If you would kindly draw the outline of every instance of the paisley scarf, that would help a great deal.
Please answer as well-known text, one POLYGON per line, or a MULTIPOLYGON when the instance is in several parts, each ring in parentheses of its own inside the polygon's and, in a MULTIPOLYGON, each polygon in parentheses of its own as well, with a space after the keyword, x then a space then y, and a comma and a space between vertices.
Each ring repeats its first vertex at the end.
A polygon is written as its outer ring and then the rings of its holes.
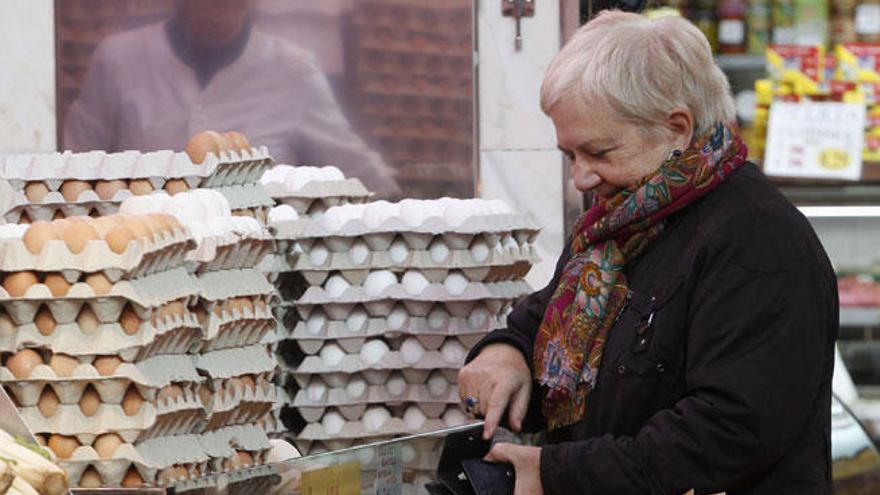
POLYGON ((627 262, 642 254, 663 229, 665 218, 713 190, 730 174, 745 163, 748 149, 730 125, 717 124, 706 135, 697 137, 686 151, 674 153, 652 174, 608 199, 597 199, 592 206, 577 222, 571 246, 571 257, 565 266, 558 285, 546 310, 535 341, 534 366, 538 378, 547 391, 543 403, 543 411, 550 430, 572 424, 582 419, 585 413, 587 396, 595 386, 607 335, 624 306, 628 289, 623 269, 627 262))

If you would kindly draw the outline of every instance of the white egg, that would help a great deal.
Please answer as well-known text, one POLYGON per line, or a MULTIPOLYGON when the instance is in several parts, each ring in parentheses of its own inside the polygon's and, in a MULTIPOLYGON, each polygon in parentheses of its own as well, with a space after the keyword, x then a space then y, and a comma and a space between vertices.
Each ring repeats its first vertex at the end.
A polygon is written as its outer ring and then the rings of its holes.
POLYGON ((284 179, 284 189, 288 192, 294 192, 300 190, 305 184, 314 180, 317 172, 316 167, 298 166, 289 171, 284 179))
POLYGON ((371 365, 378 363, 390 352, 390 349, 384 341, 378 339, 374 339, 366 342, 360 350, 360 356, 363 361, 368 364, 371 365))
POLYGON ((430 211, 424 201, 411 199, 407 199, 400 202, 400 217, 407 226, 412 227, 419 227, 426 219, 430 215, 430 211))
POLYGON ((417 456, 417 452, 413 446, 408 444, 402 444, 400 450, 401 460, 404 465, 408 465, 414 462, 417 456))
POLYGON ((345 179, 345 177, 341 171, 337 167, 331 166, 324 166, 319 169, 321 175, 323 180, 330 181, 340 181, 345 179))
POLYGON ((489 310, 483 306, 476 306, 468 316, 468 324, 471 329, 476 330, 484 329, 487 326, 491 316, 489 310))
POLYGON ((119 207, 119 213, 130 215, 143 215, 160 212, 162 211, 162 199, 169 198, 160 194, 149 194, 151 195, 132 196, 124 200, 119 207))
POLYGON ((477 199, 467 199, 462 201, 463 206, 472 212, 476 216, 487 215, 492 213, 487 200, 480 199, 476 198, 477 199))
POLYGON ((325 211, 322 220, 325 229, 330 232, 339 232, 345 224, 350 220, 350 214, 342 207, 332 207, 325 211))
POLYGON ((401 357, 404 362, 411 365, 419 362, 424 356, 425 350, 421 343, 414 337, 408 337, 402 344, 400 350, 401 357))
POLYGON ((489 257, 491 251, 489 245, 483 237, 477 237, 471 244, 469 248, 470 253, 475 262, 480 263, 485 262, 489 257))
POLYGON ((508 214, 512 212, 512 210, 508 204, 504 201, 499 199, 494 199, 492 200, 488 200, 486 204, 489 211, 493 214, 508 214))
POLYGON ((269 225, 275 225, 281 222, 297 220, 299 216, 296 210, 291 205, 282 204, 271 209, 268 216, 269 225))
POLYGON ((358 307, 351 311, 346 318, 346 328, 352 333, 361 331, 363 327, 366 323, 369 317, 366 311, 362 307, 358 307))
POLYGON ((432 309, 428 315, 428 326, 430 329, 435 331, 445 329, 449 321, 450 315, 442 305, 437 305, 432 309))
POLYGON ((469 283, 468 279, 459 271, 451 271, 444 280, 444 286, 450 295, 460 295, 465 291, 469 283))
POLYGON ((327 391, 327 387, 324 382, 319 379, 312 379, 306 388, 307 395, 311 401, 316 403, 323 401, 327 391))
POLYGON ((306 327, 309 333, 316 335, 320 334, 324 328, 327 322, 327 317, 323 310, 317 308, 311 312, 306 321, 306 327))
POLYGON ((461 225, 473 215, 461 202, 456 202, 454 203, 450 203, 446 208, 443 215, 445 221, 449 226, 456 227, 461 225))
POLYGON ((387 391, 393 396, 398 397, 403 395, 406 391, 408 385, 401 373, 397 372, 390 376, 386 382, 385 386, 387 391))
POLYGON ((362 417, 362 421, 368 431, 375 431, 380 429, 391 417, 390 413, 384 406, 372 406, 366 410, 362 417))
POLYGON ((442 238, 438 236, 429 246, 429 251, 431 258, 434 263, 441 263, 445 262, 448 258, 450 254, 450 250, 445 242, 442 238))
POLYGON ((388 329, 394 331, 400 331, 406 326, 409 321, 410 316, 405 307, 399 305, 394 307, 386 319, 388 329))
POLYGON ((422 427, 427 419, 425 415, 417 405, 410 405, 403 414, 403 422, 406 427, 411 430, 416 430, 422 427))
POLYGON ((245 236, 254 235, 259 235, 262 231, 262 227, 257 219, 250 217, 231 216, 227 218, 231 221, 234 233, 245 236))
POLYGON ((393 262, 397 264, 404 264, 409 254, 409 249, 405 242, 402 238, 398 237, 398 238, 394 240, 389 248, 389 255, 393 262))
POLYGON ((367 204, 364 213, 363 220, 367 228, 374 230, 378 228, 387 220, 397 215, 399 211, 399 204, 393 204, 383 200, 367 204))
POLYGON ((371 447, 359 447, 354 452, 357 457, 358 462, 364 466, 368 465, 373 462, 376 455, 376 449, 371 447))
POLYGON ((335 343, 325 344, 321 350, 320 355, 324 365, 328 367, 335 367, 342 361, 345 356, 345 351, 335 343))
POLYGON ((458 365, 463 364, 467 353, 467 351, 461 343, 456 339, 448 339, 442 346, 440 350, 443 358, 447 363, 458 365))
POLYGON ((437 372, 433 372, 430 376, 427 382, 427 388, 430 394, 434 396, 440 396, 446 394, 449 388, 449 383, 442 373, 437 372))
POLYGON ((309 259, 312 264, 316 266, 320 266, 327 262, 330 254, 326 246, 322 243, 316 242, 309 251, 309 259))
POLYGON ((321 421, 323 427, 326 433, 330 435, 338 434, 342 429, 345 424, 345 418, 338 412, 334 410, 325 413, 321 421))
POLYGON ((406 293, 413 296, 421 294, 430 284, 429 280, 418 270, 411 270, 406 272, 402 278, 401 283, 406 293))
POLYGON ((367 295, 371 297, 378 297, 388 288, 398 283, 396 275, 389 270, 378 270, 370 273, 365 279, 363 287, 367 295))
POLYGON ((367 388, 367 383, 362 377, 358 376, 353 376, 348 382, 345 387, 346 394, 351 398, 357 398, 362 396, 366 392, 367 388))
POLYGON ((358 239, 350 246, 348 254, 352 262, 357 265, 361 265, 367 262, 370 254, 370 250, 366 243, 362 239, 358 239))
POLYGON ((325 282, 324 289, 328 296, 336 298, 341 296, 345 291, 351 287, 348 281, 340 274, 334 274, 325 282))
POLYGON ((289 171, 295 169, 292 166, 284 164, 279 164, 264 172, 260 179, 260 183, 265 186, 272 184, 283 184, 289 171))
POLYGON ((449 408, 443 413, 442 418, 445 424, 449 427, 453 427, 462 425, 468 422, 468 418, 462 411, 457 408, 449 408))

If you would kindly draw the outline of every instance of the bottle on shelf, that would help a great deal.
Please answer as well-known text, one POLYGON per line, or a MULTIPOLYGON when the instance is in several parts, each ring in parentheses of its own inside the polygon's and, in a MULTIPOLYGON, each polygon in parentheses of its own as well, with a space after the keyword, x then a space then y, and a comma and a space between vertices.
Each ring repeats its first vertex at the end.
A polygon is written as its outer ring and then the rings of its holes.
POLYGON ((723 54, 736 54, 745 53, 747 48, 746 37, 746 24, 747 4, 747 0, 719 0, 717 6, 717 12, 718 26, 717 30, 718 42, 718 51, 723 54))

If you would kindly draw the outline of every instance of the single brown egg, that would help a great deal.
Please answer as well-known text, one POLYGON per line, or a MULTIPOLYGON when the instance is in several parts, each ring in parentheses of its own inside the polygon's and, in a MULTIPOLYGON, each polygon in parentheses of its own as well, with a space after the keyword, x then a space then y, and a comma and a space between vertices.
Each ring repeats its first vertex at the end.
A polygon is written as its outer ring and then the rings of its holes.
POLYGON ((124 332, 128 335, 134 335, 139 331, 142 321, 134 310, 130 306, 126 306, 121 315, 119 320, 124 332))
POLYGON ((146 240, 152 238, 153 232, 146 222, 140 217, 136 216, 133 216, 128 218, 125 224, 134 234, 137 239, 146 240))
POLYGON ((53 354, 49 361, 49 365, 50 367, 58 377, 69 377, 73 375, 75 369, 80 363, 80 361, 74 357, 64 354, 53 354))
POLYGON ((132 466, 130 466, 123 479, 120 485, 125 488, 134 488, 141 487, 145 485, 145 481, 133 464, 132 466))
POLYGON ((39 283, 38 279, 34 273, 30 271, 8 273, 3 280, 3 287, 11 297, 23 297, 29 288, 39 283))
POLYGON ((85 283, 90 286, 90 287, 96 295, 107 295, 111 290, 113 285, 105 274, 100 272, 90 274, 85 277, 85 283))
POLYGON ((91 335, 98 331, 101 323, 97 316, 88 304, 84 304, 76 320, 81 332, 87 335, 91 335))
POLYGON ((188 191, 190 188, 186 181, 182 179, 172 179, 165 182, 164 188, 168 193, 170 195, 174 195, 179 193, 188 191))
POLYGON ((7 359, 6 366, 16 379, 23 379, 29 377, 34 368, 43 363, 41 355, 34 350, 26 348, 19 351, 7 359))
POLYGON ((101 476, 93 466, 89 466, 82 474, 77 484, 81 488, 101 488, 104 486, 104 482, 101 476))
POLYGON ((94 189, 101 200, 112 200, 118 191, 126 189, 127 185, 125 181, 120 179, 114 180, 102 180, 97 182, 94 189))
POLYGON ((188 471, 183 466, 172 466, 161 471, 159 475, 159 485, 165 485, 172 484, 178 480, 187 479, 189 475, 188 471))
POLYGON ((144 195, 152 193, 154 190, 152 183, 147 179, 133 179, 128 182, 128 187, 130 191, 133 195, 144 195))
POLYGON ((125 394, 122 401, 122 408, 126 415, 131 416, 137 415, 145 401, 134 385, 130 385, 125 394))
POLYGON ((224 136, 230 144, 231 149, 238 151, 246 150, 252 148, 248 140, 245 135, 240 132, 236 131, 230 131, 225 133, 224 132, 224 136))
POLYGON ((194 164, 200 164, 204 162, 207 155, 211 152, 219 157, 219 153, 229 146, 224 137, 215 131, 203 131, 193 136, 186 145, 186 152, 194 164))
POLYGON ((71 221, 65 225, 62 231, 61 236, 70 251, 75 254, 81 253, 85 248, 88 242, 100 239, 97 231, 91 224, 91 222, 80 221, 71 221))
POLYGON ((213 402, 214 393, 210 389, 210 387, 206 384, 202 384, 199 388, 198 393, 201 403, 206 407, 212 406, 213 402))
POLYGON ((28 212, 22 212, 19 217, 18 222, 18 224, 24 225, 28 225, 32 223, 32 221, 30 217, 27 213, 28 212))
POLYGON ((255 393, 256 393, 256 383, 253 375, 248 374, 240 376, 241 383, 244 389, 248 389, 255 393))
POLYGON ((91 185, 87 182, 79 180, 67 180, 62 183, 60 191, 65 200, 69 202, 75 202, 83 192, 92 189, 91 185))
POLYGON ((257 299, 253 301, 254 310, 257 311, 264 312, 267 308, 267 303, 261 299, 257 299))
POLYGON ((240 378, 234 377, 226 380, 224 387, 230 395, 235 395, 236 391, 243 393, 243 384, 240 378))
POLYGON ((254 305, 251 299, 247 297, 242 297, 238 299, 239 310, 241 314, 245 314, 245 311, 249 311, 252 315, 254 311, 254 305))
POLYGON ((60 400, 52 387, 47 385, 43 390, 38 401, 38 409, 43 416, 47 418, 55 415, 60 404, 60 400))
POLYGON ((60 208, 55 210, 52 217, 52 221, 64 220, 66 218, 64 213, 62 209, 61 210, 60 208))
POLYGON ((116 433, 105 433, 97 437, 93 443, 92 446, 101 458, 112 458, 117 449, 124 443, 123 439, 116 433))
POLYGON ((123 363, 122 359, 115 355, 108 355, 106 356, 100 356, 95 359, 92 364, 101 376, 109 376, 113 374, 119 366, 123 363))
POLYGON ((25 187, 25 194, 28 200, 32 203, 41 203, 45 197, 50 191, 46 184, 42 182, 29 182, 25 187))
POLYGON ((96 218, 92 224, 101 239, 105 239, 109 232, 113 230, 118 224, 114 218, 109 216, 103 217, 96 218))
POLYGON ((136 237, 132 230, 126 226, 117 226, 110 231, 105 237, 105 240, 111 250, 112 251, 117 254, 121 254, 125 252, 131 242, 135 241, 136 237))
POLYGON ((59 459, 69 459, 80 444, 76 438, 72 436, 68 436, 57 434, 52 434, 49 438, 47 444, 50 450, 54 452, 59 459))
POLYGON ((169 384, 161 389, 160 390, 157 396, 157 401, 174 400, 183 397, 184 393, 182 388, 178 385, 173 384, 169 384))
POLYGON ((37 313, 34 320, 35 325, 40 334, 44 336, 48 336, 53 334, 57 326, 57 323, 50 310, 44 305, 37 313))
POLYGON ((83 414, 89 417, 93 416, 97 413, 98 409, 102 402, 101 398, 95 388, 90 384, 86 388, 79 402, 80 408, 83 414))
POLYGON ((167 230, 164 220, 161 220, 154 216, 156 214, 151 214, 140 217, 150 230, 153 236, 158 236, 161 238, 167 230))
POLYGON ((66 295, 71 286, 71 284, 66 280, 62 274, 57 272, 47 274, 44 280, 44 284, 48 287, 53 296, 58 297, 62 297, 66 295))

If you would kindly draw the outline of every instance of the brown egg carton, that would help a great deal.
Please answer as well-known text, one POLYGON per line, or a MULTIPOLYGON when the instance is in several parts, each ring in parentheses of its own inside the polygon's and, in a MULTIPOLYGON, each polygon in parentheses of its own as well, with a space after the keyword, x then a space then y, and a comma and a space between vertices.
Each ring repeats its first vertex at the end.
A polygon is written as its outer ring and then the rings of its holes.
POLYGON ((124 252, 118 254, 112 251, 104 240, 89 240, 81 252, 73 254, 63 240, 50 240, 45 243, 42 252, 36 255, 30 252, 25 245, 23 239, 3 239, 0 243, 0 271, 7 272, 25 271, 62 272, 69 281, 78 277, 79 273, 103 272, 112 283, 122 278, 137 278, 172 269, 184 265, 187 252, 195 247, 194 240, 185 228, 179 227, 171 235, 157 236, 146 242, 136 241, 129 244, 124 252))
MULTIPOLYGON (((7 366, 9 362, 9 356, 3 358, 4 366, 0 367, 0 381, 12 394, 21 407, 36 406, 45 386, 50 386, 58 397, 61 404, 78 404, 87 388, 94 388, 103 403, 120 404, 127 390, 133 385, 144 399, 155 402, 160 389, 173 383, 182 383, 185 396, 190 398, 195 392, 195 384, 204 380, 196 371, 191 357, 179 355, 160 355, 138 362, 124 362, 109 374, 101 375, 94 365, 94 357, 79 358, 79 364, 74 367, 69 375, 61 376, 49 365, 50 359, 44 358, 43 362, 32 368, 26 377, 16 377, 7 366)), ((162 404, 158 404, 160 412, 166 412, 162 404)), ((167 404, 169 410, 173 409, 174 403, 167 404)))
POLYGON ((202 288, 201 295, 205 318, 202 352, 253 345, 260 342, 276 325, 271 305, 278 299, 275 290, 261 271, 254 269, 216 271, 200 274, 198 278, 202 288))
POLYGON ((205 423, 201 426, 201 431, 210 431, 234 425, 255 423, 261 420, 271 412, 277 401, 276 388, 270 382, 272 372, 255 375, 250 375, 249 382, 244 376, 224 379, 214 379, 209 381, 212 392, 208 395, 202 391, 201 399, 208 412, 208 416, 205 423))

